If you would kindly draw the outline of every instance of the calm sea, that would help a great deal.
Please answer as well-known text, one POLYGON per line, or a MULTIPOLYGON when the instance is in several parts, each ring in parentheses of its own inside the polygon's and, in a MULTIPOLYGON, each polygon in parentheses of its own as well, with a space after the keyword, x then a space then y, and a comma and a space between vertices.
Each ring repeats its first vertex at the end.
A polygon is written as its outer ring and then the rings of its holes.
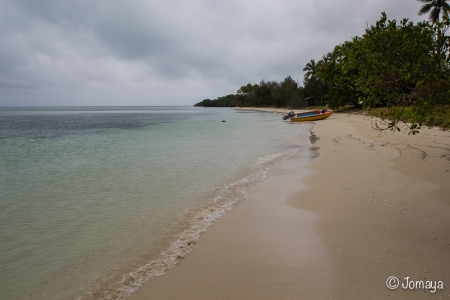
POLYGON ((123 299, 143 283, 163 274, 192 250, 198 237, 217 219, 246 197, 245 189, 263 180, 270 166, 309 146, 310 131, 313 127, 312 123, 291 124, 283 121, 280 114, 239 111, 225 108, 169 107, 37 107, 4 108, 0 109, 0 294, 2 299, 123 299))

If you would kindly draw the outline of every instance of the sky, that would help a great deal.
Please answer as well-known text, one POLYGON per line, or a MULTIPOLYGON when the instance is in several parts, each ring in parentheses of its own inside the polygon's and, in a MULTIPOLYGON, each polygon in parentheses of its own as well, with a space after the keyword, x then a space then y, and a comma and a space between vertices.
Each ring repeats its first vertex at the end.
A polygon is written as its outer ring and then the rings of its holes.
POLYGON ((0 106, 168 106, 177 105, 190 106, 203 100, 236 93, 241 86, 271 80, 282 81, 287 75, 302 84, 303 68, 310 59, 318 60, 337 45, 363 34, 366 27, 380 19, 382 10, 386 12, 388 19, 408 18, 415 22, 427 20, 427 15, 417 16, 421 3, 414 0, 271 0, 79 0, 75 1, 51 0, 0 0, 0 106))

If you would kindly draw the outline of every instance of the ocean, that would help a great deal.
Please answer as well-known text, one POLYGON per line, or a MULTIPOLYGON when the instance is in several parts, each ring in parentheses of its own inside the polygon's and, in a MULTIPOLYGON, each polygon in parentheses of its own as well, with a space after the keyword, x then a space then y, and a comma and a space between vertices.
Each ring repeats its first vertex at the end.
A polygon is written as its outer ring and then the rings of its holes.
POLYGON ((162 275, 195 248, 195 242, 214 222, 246 197, 245 190, 263 180, 270 167, 299 151, 307 151, 312 123, 308 122, 295 124, 283 121, 280 114, 220 108, 182 107, 0 107, 0 294, 2 299, 124 299, 145 282, 162 275))

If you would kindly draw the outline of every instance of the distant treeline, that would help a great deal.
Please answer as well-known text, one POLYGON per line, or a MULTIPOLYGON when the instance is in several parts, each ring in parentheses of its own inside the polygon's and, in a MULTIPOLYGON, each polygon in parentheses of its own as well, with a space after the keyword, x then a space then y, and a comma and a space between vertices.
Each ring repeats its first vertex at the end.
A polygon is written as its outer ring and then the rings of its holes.
POLYGON ((305 100, 304 88, 297 83, 291 76, 287 76, 282 82, 272 81, 267 81, 261 80, 260 84, 247 84, 239 89, 236 94, 232 94, 212 100, 206 99, 194 105, 196 106, 215 107, 241 107, 245 106, 260 107, 282 107, 299 108, 308 106, 308 104, 305 100))
POLYGON ((230 95, 219 97, 218 98, 213 100, 209 99, 205 99, 202 101, 194 105, 194 106, 213 107, 236 107, 236 100, 235 102, 236 95, 234 94, 230 94, 230 95))

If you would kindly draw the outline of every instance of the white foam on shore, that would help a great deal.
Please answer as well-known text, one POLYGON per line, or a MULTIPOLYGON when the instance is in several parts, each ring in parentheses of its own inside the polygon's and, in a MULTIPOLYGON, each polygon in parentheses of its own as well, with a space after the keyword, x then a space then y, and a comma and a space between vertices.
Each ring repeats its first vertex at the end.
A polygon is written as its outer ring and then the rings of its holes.
POLYGON ((122 278, 117 282, 109 284, 107 288, 102 287, 95 291, 91 291, 86 295, 79 299, 125 299, 145 283, 165 274, 170 269, 174 267, 196 247, 196 243, 202 233, 204 233, 215 221, 234 208, 234 206, 247 197, 246 190, 264 180, 270 167, 292 155, 302 148, 296 148, 280 153, 275 153, 267 155, 258 159, 254 166, 254 171, 245 177, 220 189, 219 194, 212 203, 189 209, 181 216, 178 221, 184 229, 176 236, 176 240, 170 244, 168 248, 162 251, 158 257, 135 270, 122 276, 122 278))

